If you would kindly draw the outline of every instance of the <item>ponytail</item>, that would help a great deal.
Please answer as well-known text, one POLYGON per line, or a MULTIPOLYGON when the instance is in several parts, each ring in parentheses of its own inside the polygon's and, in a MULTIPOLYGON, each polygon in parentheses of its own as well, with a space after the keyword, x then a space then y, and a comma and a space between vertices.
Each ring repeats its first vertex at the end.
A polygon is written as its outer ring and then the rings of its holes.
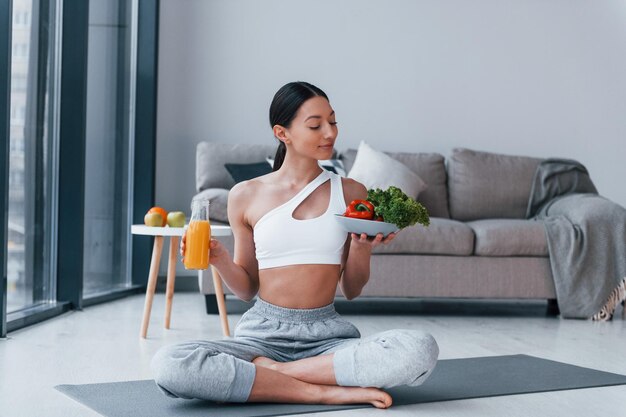
POLYGON ((278 142, 280 142, 276 152, 274 160, 273 169, 272 171, 277 171, 282 165, 287 151, 285 143, 281 141, 278 142))

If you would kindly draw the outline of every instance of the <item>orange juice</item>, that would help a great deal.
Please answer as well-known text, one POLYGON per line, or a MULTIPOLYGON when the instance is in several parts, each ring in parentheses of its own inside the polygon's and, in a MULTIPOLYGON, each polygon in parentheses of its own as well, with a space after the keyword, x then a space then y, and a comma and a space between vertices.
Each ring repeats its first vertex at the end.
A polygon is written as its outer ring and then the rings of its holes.
POLYGON ((209 265, 210 247, 211 232, 210 223, 208 220, 192 220, 189 224, 186 234, 186 244, 184 260, 185 269, 207 269, 209 265))

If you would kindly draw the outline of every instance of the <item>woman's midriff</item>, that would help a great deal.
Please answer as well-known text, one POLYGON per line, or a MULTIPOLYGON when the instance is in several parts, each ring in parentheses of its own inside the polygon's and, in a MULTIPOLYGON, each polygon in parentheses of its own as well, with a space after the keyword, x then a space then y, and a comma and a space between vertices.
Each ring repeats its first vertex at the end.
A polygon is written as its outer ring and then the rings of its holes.
POLYGON ((288 308, 318 308, 332 303, 334 299, 337 285, 339 281, 341 269, 341 265, 331 265, 307 264, 265 269, 259 271, 259 297, 269 303, 288 308))

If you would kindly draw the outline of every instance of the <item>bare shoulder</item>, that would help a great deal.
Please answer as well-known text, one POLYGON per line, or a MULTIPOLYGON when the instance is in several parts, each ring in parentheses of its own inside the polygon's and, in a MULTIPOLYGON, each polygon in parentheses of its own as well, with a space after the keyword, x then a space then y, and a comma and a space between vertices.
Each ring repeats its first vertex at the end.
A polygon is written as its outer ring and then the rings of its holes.
POLYGON ((345 200, 347 204, 356 199, 367 199, 367 188, 361 183, 351 178, 342 178, 342 186, 345 200))
POLYGON ((241 207, 241 203, 245 203, 251 200, 251 195, 256 193, 257 186, 254 181, 249 180, 240 182, 234 185, 229 192, 228 196, 229 204, 230 206, 230 202, 239 203, 238 206, 241 207))
POLYGON ((229 193, 229 197, 237 200, 238 201, 252 200, 254 196, 263 190, 272 179, 274 177, 273 173, 269 173, 249 180, 239 182, 232 187, 229 193))
POLYGON ((229 220, 231 213, 249 224, 254 224, 250 220, 254 218, 254 213, 250 213, 250 209, 255 207, 260 203, 268 199, 266 198, 258 198, 261 196, 267 196, 267 189, 273 178, 273 173, 268 174, 235 184, 231 189, 228 196, 228 202, 229 220))

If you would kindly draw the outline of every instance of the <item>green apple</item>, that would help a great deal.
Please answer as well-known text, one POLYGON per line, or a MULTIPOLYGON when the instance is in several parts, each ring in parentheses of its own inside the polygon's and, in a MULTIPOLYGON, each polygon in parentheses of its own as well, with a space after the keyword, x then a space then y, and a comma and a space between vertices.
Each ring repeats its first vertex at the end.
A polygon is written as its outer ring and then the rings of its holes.
POLYGON ((161 214, 153 212, 154 213, 147 213, 144 217, 144 221, 145 225, 153 227, 161 227, 163 223, 163 219, 161 215, 161 214))
POLYGON ((169 212, 167 216, 167 224, 171 227, 184 227, 186 219, 184 212, 178 211, 174 211, 176 212, 169 212))

